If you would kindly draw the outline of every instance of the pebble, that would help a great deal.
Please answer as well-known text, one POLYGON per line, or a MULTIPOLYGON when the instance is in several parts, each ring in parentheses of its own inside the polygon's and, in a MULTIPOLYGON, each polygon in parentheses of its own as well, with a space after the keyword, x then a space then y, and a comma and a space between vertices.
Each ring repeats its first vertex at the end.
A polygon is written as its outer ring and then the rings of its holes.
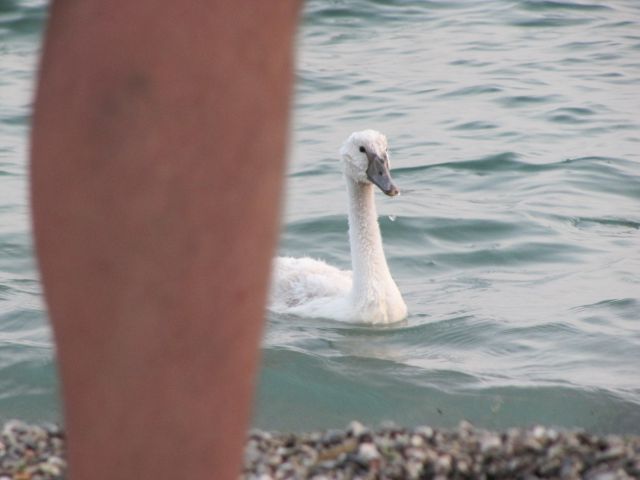
POLYGON ((358 449, 358 454, 365 462, 369 462, 376 459, 380 458, 380 454, 377 447, 372 443, 361 443, 358 449))
POLYGON ((348 430, 354 437, 358 437, 365 433, 368 433, 368 429, 365 428, 360 422, 356 421, 352 421, 349 425, 348 430))
MULTIPOLYGON (((617 480, 640 479, 640 436, 598 436, 579 431, 566 431, 539 426, 526 429, 512 428, 504 432, 492 432, 476 428, 468 422, 461 423, 457 429, 441 429, 430 427, 403 428, 391 423, 384 424, 376 431, 353 421, 345 430, 332 430, 324 434, 313 433, 296 435, 294 441, 289 440, 289 454, 284 456, 286 460, 271 471, 270 480, 299 479, 330 480, 401 479, 469 479, 473 478, 514 479, 617 480), (310 451, 315 452, 316 461, 303 461, 310 451)), ((272 439, 260 445, 261 457, 245 463, 241 480, 259 480, 260 467, 266 460, 270 452, 279 450, 286 435, 273 434, 272 439)))
POLYGON ((59 427, 52 425, 31 425, 18 420, 10 420, 3 425, 0 435, 0 480, 63 480, 66 467, 64 443, 64 435, 59 427))
MULTIPOLYGON (((455 429, 441 429, 430 427, 403 428, 394 424, 388 424, 372 430, 358 422, 352 422, 345 429, 292 435, 252 430, 247 439, 243 468, 239 480, 274 480, 297 479, 330 480, 400 479, 468 479, 475 478, 510 479, 619 480, 640 479, 640 436, 599 436, 580 431, 566 431, 539 426, 526 429, 513 428, 503 432, 492 432, 476 428, 466 421, 455 429)), ((63 480, 66 471, 64 431, 55 425, 30 425, 14 419, 5 423, 0 430, 0 480, 63 480)))

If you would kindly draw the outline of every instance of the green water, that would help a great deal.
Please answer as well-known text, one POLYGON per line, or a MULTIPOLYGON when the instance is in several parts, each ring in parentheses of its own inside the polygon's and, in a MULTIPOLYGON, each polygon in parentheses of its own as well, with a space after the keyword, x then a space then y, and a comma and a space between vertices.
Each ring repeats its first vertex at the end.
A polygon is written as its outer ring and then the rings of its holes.
MULTIPOLYGON (((394 199, 376 196, 389 266, 411 311, 407 322, 387 327, 369 327, 321 320, 269 315, 263 347, 263 364, 253 424, 269 429, 300 430, 341 426, 354 417, 370 424, 390 419, 403 424, 453 425, 466 418, 480 426, 501 427, 541 423, 607 432, 640 432, 640 3, 633 0, 602 2, 500 0, 435 2, 421 1, 307 1, 299 35, 297 82, 281 254, 319 258, 349 269, 345 192, 336 152, 351 131, 375 127, 389 137, 393 175, 404 194, 394 199)), ((0 418, 59 419, 51 339, 31 254, 26 203, 26 142, 33 75, 46 8, 41 2, 0 2, 0 418)))

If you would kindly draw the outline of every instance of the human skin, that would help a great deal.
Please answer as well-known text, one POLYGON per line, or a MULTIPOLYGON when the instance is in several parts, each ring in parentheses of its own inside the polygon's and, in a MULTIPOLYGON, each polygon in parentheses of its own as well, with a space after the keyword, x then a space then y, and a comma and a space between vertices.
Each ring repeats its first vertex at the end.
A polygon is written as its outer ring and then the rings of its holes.
POLYGON ((56 0, 52 6, 39 77, 32 135, 32 202, 37 254, 57 347, 68 442, 69 475, 73 479, 232 479, 238 474, 253 392, 269 269, 276 238, 292 75, 292 46, 298 11, 297 1, 268 2, 263 0, 178 2, 165 0, 56 0))

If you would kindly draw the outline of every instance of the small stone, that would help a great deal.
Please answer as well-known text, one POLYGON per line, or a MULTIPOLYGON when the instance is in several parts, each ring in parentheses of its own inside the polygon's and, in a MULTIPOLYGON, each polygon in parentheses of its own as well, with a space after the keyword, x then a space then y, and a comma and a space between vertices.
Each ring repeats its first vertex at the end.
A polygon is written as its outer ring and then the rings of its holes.
POLYGON ((62 472, 60 467, 54 464, 50 463, 44 463, 39 466, 40 471, 41 471, 52 476, 59 476, 63 473, 62 472))
POLYGON ((546 436, 546 430, 544 427, 537 425, 539 426, 535 426, 532 433, 534 438, 537 440, 541 440, 545 438, 546 436))
POLYGON ((261 453, 257 446, 255 442, 250 442, 248 446, 245 448, 244 457, 244 461, 245 465, 248 464, 253 464, 260 460, 261 457, 261 453))
POLYGON ((358 449, 358 456, 368 462, 372 460, 380 458, 380 453, 374 443, 361 443, 358 449))
POLYGON ((487 453, 487 452, 499 450, 502 444, 501 439, 496 435, 489 434, 482 437, 480 441, 480 448, 483 453, 487 453))
POLYGON ((413 480, 413 479, 417 479, 421 477, 420 476, 423 470, 423 462, 409 461, 406 466, 406 470, 409 478, 413 480))
POLYGON ((459 460, 457 464, 457 467, 458 471, 464 475, 466 475, 469 471, 469 464, 464 460, 459 460))
POLYGON ((344 439, 345 433, 340 430, 328 430, 322 438, 322 442, 326 445, 330 445, 340 443, 344 439))
POLYGON ((3 428, 2 433, 3 436, 11 436, 19 434, 24 434, 24 432, 28 430, 27 424, 21 421, 13 419, 15 420, 10 420, 6 422, 3 428))
POLYGON ((469 422, 465 420, 462 420, 459 424, 459 430, 467 432, 470 432, 474 430, 474 429, 473 425, 469 422))
POLYGON ((354 452, 357 447, 357 442, 354 438, 349 438, 342 442, 331 445, 327 448, 323 450, 319 453, 319 458, 321 461, 330 460, 332 461, 338 458, 340 455, 354 452))
POLYGON ((424 439, 419 435, 415 435, 415 434, 411 436, 410 443, 413 447, 421 447, 423 444, 424 446, 424 439))
POLYGON ((427 455, 425 451, 421 448, 413 447, 415 448, 410 448, 405 451, 405 453, 406 457, 410 460, 415 460, 419 462, 423 462, 427 457, 427 455))
POLYGON ((614 472, 600 472, 598 473, 597 473, 592 476, 590 475, 586 477, 589 480, 618 480, 620 477, 614 472))
POLYGON ((349 424, 348 429, 349 432, 352 436, 357 437, 366 432, 368 430, 361 423, 357 421, 354 421, 349 424))
POLYGON ((443 473, 445 474, 450 472, 451 468, 451 457, 447 454, 439 456, 436 462, 436 468, 438 472, 439 473, 443 473))
POLYGON ((603 452, 596 455, 596 461, 600 462, 602 461, 606 461, 624 456, 625 452, 624 446, 620 445, 615 445, 617 446, 612 446, 603 452))
POLYGON ((420 435, 428 439, 430 439, 433 437, 434 433, 433 429, 430 427, 422 426, 420 427, 419 427, 414 430, 416 434, 420 435))
POLYGON ((527 437, 523 443, 523 444, 526 448, 535 452, 538 452, 542 450, 542 446, 540 442, 534 438, 532 437, 527 437))

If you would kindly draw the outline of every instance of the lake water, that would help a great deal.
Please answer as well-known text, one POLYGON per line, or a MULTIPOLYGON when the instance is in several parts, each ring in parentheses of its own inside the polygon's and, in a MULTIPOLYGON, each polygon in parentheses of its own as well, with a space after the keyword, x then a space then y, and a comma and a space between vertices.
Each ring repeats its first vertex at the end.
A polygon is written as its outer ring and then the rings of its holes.
MULTIPOLYGON (((353 325, 323 320, 269 315, 263 348, 263 365, 257 397, 254 424, 263 428, 296 431, 344 426, 351 418, 374 424, 384 421, 451 426, 466 418, 479 426, 497 428, 537 423, 586 428, 596 432, 640 432, 640 2, 498 0, 475 1, 307 0, 300 31, 289 171, 280 252, 287 255, 316 257, 349 269, 345 190, 337 159, 339 146, 351 131, 374 127, 389 137, 393 175, 404 194, 392 200, 377 193, 380 222, 389 265, 410 309, 407 321, 387 327, 353 325)), ((32 254, 27 205, 27 138, 34 73, 46 10, 42 1, 0 1, 0 419, 16 417, 39 421, 60 419, 52 342, 32 254)))

